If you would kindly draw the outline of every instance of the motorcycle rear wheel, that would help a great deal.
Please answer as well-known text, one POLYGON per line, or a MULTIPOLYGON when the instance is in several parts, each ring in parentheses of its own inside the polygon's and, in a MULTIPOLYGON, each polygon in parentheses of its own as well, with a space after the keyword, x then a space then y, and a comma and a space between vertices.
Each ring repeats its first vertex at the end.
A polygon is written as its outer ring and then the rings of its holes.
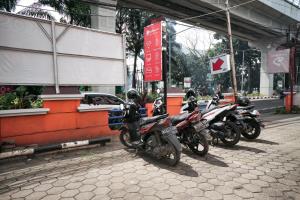
POLYGON ((234 136, 230 138, 227 137, 223 138, 220 138, 223 143, 227 146, 233 146, 239 142, 241 134, 241 132, 237 125, 230 121, 226 121, 226 125, 225 125, 228 131, 229 130, 230 130, 232 135, 234 136))
POLYGON ((188 143, 188 147, 196 154, 200 156, 204 156, 208 153, 209 147, 209 146, 208 142, 205 136, 199 133, 197 133, 194 135, 193 142, 189 144, 188 143))
POLYGON ((131 144, 130 139, 130 135, 128 131, 126 130, 122 130, 119 136, 120 142, 125 146, 129 148, 133 148, 135 147, 131 144))
POLYGON ((253 119, 247 119, 249 120, 245 120, 245 122, 247 126, 247 131, 242 131, 242 134, 245 138, 250 139, 255 139, 260 135, 261 129, 259 123, 253 119))
POLYGON ((172 166, 176 166, 180 160, 180 156, 181 152, 177 150, 174 146, 169 144, 170 146, 171 151, 170 154, 165 157, 165 159, 168 165, 172 166))

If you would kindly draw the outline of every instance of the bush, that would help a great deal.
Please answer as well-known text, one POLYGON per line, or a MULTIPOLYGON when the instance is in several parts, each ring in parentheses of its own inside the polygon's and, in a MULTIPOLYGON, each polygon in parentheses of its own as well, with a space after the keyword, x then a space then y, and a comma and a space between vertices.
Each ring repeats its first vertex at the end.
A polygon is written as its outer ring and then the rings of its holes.
POLYGON ((156 98, 160 97, 160 95, 156 93, 150 93, 152 94, 148 94, 146 97, 146 103, 153 103, 156 98))
POLYGON ((42 107, 42 100, 37 98, 37 94, 38 93, 41 92, 41 87, 32 87, 18 86, 13 92, 7 93, 1 96, 0 97, 0 110, 16 109, 33 108, 38 108, 42 107), (31 93, 36 93, 35 95, 31 93))
POLYGON ((286 111, 285 107, 279 107, 275 109, 275 114, 289 114, 291 113, 296 114, 300 114, 300 107, 296 106, 293 106, 292 111, 290 112, 286 112, 286 111))

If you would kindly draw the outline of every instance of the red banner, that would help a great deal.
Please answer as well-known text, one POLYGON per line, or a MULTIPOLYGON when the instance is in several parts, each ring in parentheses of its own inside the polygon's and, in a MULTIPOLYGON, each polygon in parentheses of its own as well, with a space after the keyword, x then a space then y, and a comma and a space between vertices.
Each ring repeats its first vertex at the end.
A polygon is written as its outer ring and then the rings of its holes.
POLYGON ((162 80, 162 27, 161 22, 157 22, 159 23, 152 24, 144 28, 144 81, 158 81, 162 80))

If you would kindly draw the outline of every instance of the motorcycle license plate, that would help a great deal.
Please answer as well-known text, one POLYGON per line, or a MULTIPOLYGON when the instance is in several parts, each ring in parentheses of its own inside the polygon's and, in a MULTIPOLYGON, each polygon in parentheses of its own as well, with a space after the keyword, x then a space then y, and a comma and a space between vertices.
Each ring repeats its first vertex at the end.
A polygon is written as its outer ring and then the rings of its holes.
POLYGON ((162 132, 163 135, 168 134, 177 134, 177 128, 174 126, 170 126, 170 127, 163 129, 162 132))

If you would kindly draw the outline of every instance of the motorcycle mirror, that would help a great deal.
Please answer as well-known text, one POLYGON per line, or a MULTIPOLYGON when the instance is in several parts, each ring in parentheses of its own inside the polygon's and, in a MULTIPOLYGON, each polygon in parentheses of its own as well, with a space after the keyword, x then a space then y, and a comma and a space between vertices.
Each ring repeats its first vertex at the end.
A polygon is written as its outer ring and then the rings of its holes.
POLYGON ((124 104, 120 104, 120 109, 123 110, 124 110, 125 107, 124 104))
POLYGON ((160 89, 158 89, 156 90, 157 94, 160 94, 160 89))

